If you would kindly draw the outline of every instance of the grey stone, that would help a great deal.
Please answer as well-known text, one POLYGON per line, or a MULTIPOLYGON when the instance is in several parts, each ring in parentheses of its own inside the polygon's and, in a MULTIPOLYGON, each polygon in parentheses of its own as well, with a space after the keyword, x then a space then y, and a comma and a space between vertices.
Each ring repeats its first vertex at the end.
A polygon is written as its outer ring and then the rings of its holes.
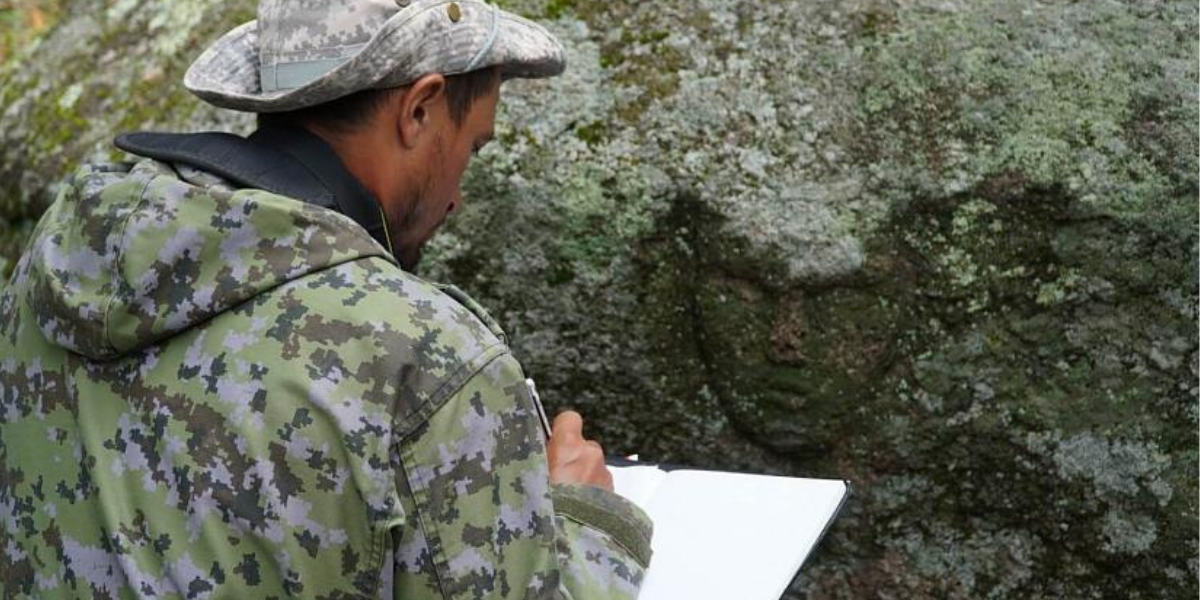
MULTIPOLYGON (((566 44, 569 71, 557 80, 507 83, 497 137, 467 174, 465 206, 429 249, 426 276, 454 281, 492 309, 551 408, 577 407, 610 452, 720 468, 852 479, 854 491, 847 509, 789 594, 797 598, 1195 598, 1197 591, 1197 26, 1194 2, 1158 1, 1088 3, 949 0, 575 2, 571 0, 524 0, 503 5, 547 24, 566 44)), ((79 3, 69 19, 0 73, 0 210, 8 259, 67 168, 93 156, 111 157, 110 134, 124 128, 247 129, 248 119, 199 106, 177 85, 183 69, 204 43, 253 12, 249 2, 123 0, 114 4, 79 3)))

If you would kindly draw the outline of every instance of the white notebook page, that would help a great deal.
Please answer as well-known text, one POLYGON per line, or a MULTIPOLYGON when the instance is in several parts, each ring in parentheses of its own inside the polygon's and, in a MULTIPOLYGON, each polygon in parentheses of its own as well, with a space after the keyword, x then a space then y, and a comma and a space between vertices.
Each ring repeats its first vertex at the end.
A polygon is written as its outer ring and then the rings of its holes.
POLYGON ((653 477, 642 471, 653 467, 612 467, 615 490, 644 508, 654 522, 653 557, 639 600, 778 600, 838 509, 847 489, 844 481, 777 477, 723 472, 678 470, 666 472, 666 480, 656 484, 653 477), (646 488, 654 488, 646 501, 646 488))
POLYGON ((667 479, 668 473, 654 466, 639 466, 615 467, 609 466, 613 478, 615 491, 624 497, 648 512, 651 500, 661 485, 667 479))

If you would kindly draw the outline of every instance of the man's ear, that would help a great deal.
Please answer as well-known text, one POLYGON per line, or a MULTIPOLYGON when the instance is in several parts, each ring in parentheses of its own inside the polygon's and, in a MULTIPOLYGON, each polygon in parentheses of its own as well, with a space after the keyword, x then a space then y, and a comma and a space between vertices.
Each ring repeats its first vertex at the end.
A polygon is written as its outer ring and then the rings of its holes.
POLYGON ((401 141, 405 147, 410 148, 415 146, 422 134, 434 127, 433 121, 436 115, 445 110, 444 103, 446 84, 444 76, 440 74, 427 74, 411 84, 408 90, 400 99, 400 111, 397 125, 401 141))

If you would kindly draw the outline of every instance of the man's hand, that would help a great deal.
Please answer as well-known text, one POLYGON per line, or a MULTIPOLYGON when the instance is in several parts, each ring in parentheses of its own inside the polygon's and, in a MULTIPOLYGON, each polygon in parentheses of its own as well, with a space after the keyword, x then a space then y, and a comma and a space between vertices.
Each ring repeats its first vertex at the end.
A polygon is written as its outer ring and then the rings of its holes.
POLYGON ((576 411, 566 411, 557 415, 553 421, 552 434, 547 445, 548 459, 551 483, 578 484, 593 485, 613 492, 612 476, 605 464, 603 451, 599 443, 591 440, 585 440, 582 435, 583 419, 576 411))

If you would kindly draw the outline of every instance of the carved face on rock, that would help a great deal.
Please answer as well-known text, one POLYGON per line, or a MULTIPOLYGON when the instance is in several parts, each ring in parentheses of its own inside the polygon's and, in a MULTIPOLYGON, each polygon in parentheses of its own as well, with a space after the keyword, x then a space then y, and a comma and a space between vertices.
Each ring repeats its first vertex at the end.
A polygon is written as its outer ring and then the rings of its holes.
POLYGON ((737 424, 765 446, 775 450, 805 454, 822 452, 835 445, 843 432, 831 424, 851 424, 895 353, 895 329, 902 309, 870 287, 841 287, 813 291, 799 287, 785 290, 766 289, 754 282, 717 273, 709 277, 699 291, 697 300, 709 352, 708 362, 714 387, 737 424))
POLYGON ((699 243, 693 259, 699 263, 694 286, 694 323, 705 374, 705 383, 743 436, 773 450, 802 455, 825 452, 843 437, 842 427, 851 426, 897 351, 897 328, 907 316, 907 304, 889 296, 864 273, 890 269, 888 265, 868 264, 863 272, 837 283, 810 287, 796 281, 780 285, 763 274, 771 271, 770 257, 759 257, 761 269, 746 269, 745 251, 718 240, 719 232, 701 230, 698 236, 714 235, 705 243, 699 243))
POLYGON ((825 279, 818 282, 790 279, 777 257, 748 243, 729 228, 726 221, 694 203, 684 202, 667 215, 661 227, 677 235, 655 235, 644 249, 650 292, 663 298, 664 315, 653 320, 672 322, 673 326, 652 325, 667 334, 660 341, 665 369, 679 370, 679 365, 696 362, 693 390, 679 389, 675 394, 713 396, 712 404, 687 410, 720 410, 703 419, 729 418, 741 437, 770 450, 801 456, 827 452, 855 422, 898 350, 898 328, 908 317, 909 306, 897 281, 910 277, 903 261, 886 261, 884 252, 868 254, 868 263, 836 280, 825 279))
MULTIPOLYGON (((1136 307, 1162 304, 1155 296, 1174 284, 1162 274, 1188 262, 1180 255, 1145 264, 1151 237, 1125 232, 1121 223, 1082 216, 1061 196, 1051 193, 1027 193, 1014 197, 965 196, 918 203, 894 214, 864 245, 867 258, 860 271, 841 280, 816 285, 770 278, 770 256, 753 256, 719 229, 692 220, 692 253, 674 257, 689 264, 691 316, 704 373, 702 379, 743 440, 790 459, 846 457, 854 452, 872 452, 871 469, 889 470, 903 451, 912 465, 957 464, 1013 473, 1021 469, 1011 456, 1022 451, 1026 432, 1091 430, 1139 421, 1137 402, 1112 404, 1104 394, 1152 401, 1163 384, 1161 373, 1181 372, 1194 339, 1183 335, 1187 318, 1165 311, 1147 322, 1136 307), (1146 376, 1131 376, 1131 367, 1146 376)), ((979 502, 1018 492, 1001 483, 980 490, 979 502)))

